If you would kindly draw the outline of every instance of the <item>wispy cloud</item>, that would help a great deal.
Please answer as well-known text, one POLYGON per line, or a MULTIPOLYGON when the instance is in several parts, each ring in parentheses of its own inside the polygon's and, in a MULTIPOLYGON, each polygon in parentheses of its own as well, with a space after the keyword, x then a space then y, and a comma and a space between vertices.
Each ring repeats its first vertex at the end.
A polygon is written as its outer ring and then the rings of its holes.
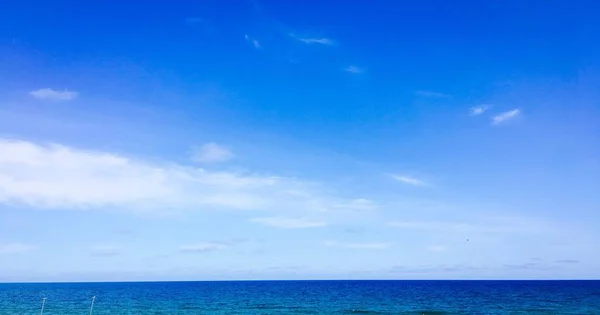
POLYGON ((111 245, 100 245, 92 248, 92 250, 91 255, 97 257, 104 257, 117 256, 121 254, 121 248, 117 246, 111 245))
POLYGON ((568 259, 564 259, 566 260, 556 260, 555 263, 564 264, 576 264, 581 262, 578 260, 568 259))
POLYGON ((326 45, 330 46, 335 44, 336 43, 332 40, 328 38, 322 37, 304 37, 298 36, 292 33, 290 36, 295 39, 306 44, 315 44, 326 45))
POLYGON ((208 143, 198 147, 193 148, 192 158, 191 156, 192 161, 200 163, 208 163, 223 162, 231 159, 235 156, 232 151, 228 148, 224 146, 214 143, 208 143))
POLYGON ((299 40, 307 44, 316 44, 329 45, 333 45, 334 43, 333 41, 327 38, 299 38, 299 40))
POLYGON ((483 219, 474 219, 468 222, 452 221, 391 221, 386 224, 392 227, 406 229, 427 231, 428 233, 433 231, 443 233, 477 234, 481 233, 485 234, 492 233, 505 233, 509 234, 520 233, 538 233, 548 231, 550 227, 544 222, 530 218, 518 217, 508 217, 504 218, 490 217, 483 219))
POLYGON ((79 93, 74 91, 70 91, 66 90, 60 91, 49 88, 44 88, 36 90, 29 92, 32 97, 42 100, 59 101, 69 101, 74 99, 78 97, 79 93))
POLYGON ((398 273, 418 275, 425 275, 429 274, 442 272, 443 273, 450 273, 462 271, 470 271, 481 270, 481 267, 477 267, 465 265, 445 265, 441 265, 433 266, 393 266, 390 271, 392 273, 398 273))
POLYGON ((9 243, 7 244, 0 244, 0 255, 16 254, 26 252, 35 249, 35 246, 30 245, 21 243, 9 243))
POLYGON ((247 35, 244 35, 247 42, 251 44, 255 49, 261 49, 262 47, 259 42, 255 39, 252 38, 247 35))
POLYGON ((232 245, 224 242, 203 242, 201 243, 183 245, 179 247, 179 252, 184 253, 202 253, 214 251, 221 250, 228 248, 232 245))
POLYGON ((491 105, 485 104, 477 106, 471 108, 469 112, 470 115, 472 116, 476 116, 480 115, 484 113, 489 109, 491 108, 491 105))
POLYGON ((348 243, 343 247, 354 249, 386 249, 390 247, 390 243, 348 243))
POLYGON ((304 218, 293 218, 271 217, 265 218, 255 218, 250 221, 261 224, 267 226, 276 228, 287 229, 297 229, 310 228, 323 227, 328 225, 326 222, 320 221, 309 220, 304 218))
POLYGON ((335 204, 354 204, 360 206, 365 204, 327 194, 319 184, 293 178, 238 172, 214 171, 169 162, 159 163, 130 158, 113 153, 82 150, 56 144, 45 145, 24 141, 9 140, 0 138, 0 204, 17 205, 26 205, 32 208, 61 209, 65 210, 119 208, 131 210, 150 210, 163 212, 206 209, 251 209, 276 212, 286 211, 299 213, 311 210, 335 210, 335 204))
POLYGON ((413 177, 400 175, 391 175, 393 179, 403 183, 415 186, 427 186, 427 183, 419 179, 413 177))
POLYGON ((438 92, 422 90, 419 90, 414 93, 418 96, 433 98, 450 98, 451 96, 451 95, 438 92))
POLYGON ((355 66, 352 65, 345 68, 344 67, 344 71, 354 74, 360 74, 364 72, 364 70, 365 69, 355 66))
POLYGON ((476 228, 475 224, 450 221, 445 222, 439 221, 394 221, 387 223, 391 226, 406 228, 417 229, 434 229, 451 230, 449 229, 465 231, 469 229, 476 228))
POLYGON ((386 249, 390 247, 391 245, 390 243, 378 242, 355 243, 353 242, 347 243, 349 242, 343 242, 333 241, 329 240, 331 241, 325 241, 324 244, 325 246, 334 247, 338 247, 352 249, 386 249))
POLYGON ((495 116, 492 119, 492 124, 494 125, 498 125, 504 123, 517 117, 521 114, 521 110, 519 109, 515 109, 508 111, 495 116))
POLYGON ((332 205, 332 208, 351 210, 374 210, 380 207, 374 201, 366 199, 360 198, 358 199, 351 200, 349 201, 344 203, 332 205))
POLYGON ((503 265, 504 269, 513 270, 523 270, 538 269, 543 267, 541 264, 537 263, 525 263, 521 264, 507 264, 503 265))
POLYGON ((359 228, 345 228, 343 231, 346 233, 355 234, 359 234, 364 232, 364 230, 359 228))

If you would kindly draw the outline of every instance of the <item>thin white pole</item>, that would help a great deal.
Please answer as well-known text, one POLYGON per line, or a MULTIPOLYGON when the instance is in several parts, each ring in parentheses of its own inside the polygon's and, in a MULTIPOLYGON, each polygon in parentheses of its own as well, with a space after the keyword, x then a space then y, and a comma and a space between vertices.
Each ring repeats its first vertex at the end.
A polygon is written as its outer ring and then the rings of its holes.
POLYGON ((45 296, 42 300, 42 305, 40 313, 40 315, 43 315, 44 308, 46 299, 45 296))
POLYGON ((90 315, 92 315, 93 311, 94 302, 96 297, 97 296, 93 296, 92 299, 90 310, 90 315))

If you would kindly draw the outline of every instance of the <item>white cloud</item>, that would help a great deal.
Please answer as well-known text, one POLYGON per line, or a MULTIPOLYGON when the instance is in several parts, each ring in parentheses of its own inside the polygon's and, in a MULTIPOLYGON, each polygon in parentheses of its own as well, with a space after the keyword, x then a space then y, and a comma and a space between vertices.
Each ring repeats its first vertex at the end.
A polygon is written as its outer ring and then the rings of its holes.
POLYGON ((352 65, 345 68, 344 71, 354 74, 360 74, 364 72, 364 69, 360 68, 356 66, 352 66, 352 65))
POLYGON ((245 35, 245 37, 246 41, 250 43, 255 49, 261 49, 262 47, 259 42, 255 39, 251 38, 247 35, 245 35))
POLYGON ((20 243, 9 243, 7 244, 0 244, 0 255, 4 255, 21 253, 33 250, 35 247, 31 245, 20 243))
POLYGON ((49 88, 41 88, 43 89, 35 90, 28 93, 35 98, 43 100, 62 101, 67 101, 72 100, 78 97, 78 92, 65 90, 64 91, 60 91, 49 88))
POLYGON ((416 91, 415 94, 422 97, 439 98, 450 98, 451 96, 452 95, 436 92, 432 91, 418 90, 420 91, 416 91))
POLYGON ((82 150, 56 144, 45 145, 24 141, 9 140, 0 138, 0 203, 44 209, 100 209, 107 208, 127 210, 181 211, 190 210, 224 209, 261 210, 296 213, 314 210, 335 210, 335 205, 353 202, 325 194, 320 185, 291 178, 236 172, 214 171, 171 163, 153 163, 138 159, 133 159, 112 153, 82 150))
POLYGON ((196 162, 203 163, 208 163, 223 162, 231 159, 235 156, 229 148, 219 145, 215 143, 208 143, 193 149, 192 160, 196 162))
POLYGON ((315 221, 302 218, 293 218, 271 217, 265 218, 257 218, 250 220, 253 222, 265 225, 266 226, 284 229, 295 229, 310 228, 323 227, 329 225, 325 222, 321 221, 315 221))
POLYGON ((388 243, 379 242, 363 243, 348 243, 329 240, 324 242, 324 245, 330 247, 338 247, 352 249, 386 249, 388 248, 392 245, 388 243))
POLYGON ((469 113, 470 113, 471 116, 477 116, 482 114, 492 107, 491 106, 486 104, 484 104, 482 105, 476 106, 471 108, 469 113))
POLYGON ((317 38, 303 37, 296 36, 295 34, 290 34, 291 37, 297 39, 297 40, 306 44, 318 44, 331 46, 335 44, 336 43, 332 40, 328 38, 321 37, 317 38))
POLYGON ((508 111, 495 116, 492 119, 492 124, 494 125, 498 125, 504 123, 517 117, 521 114, 521 113, 520 109, 515 109, 508 111))
POLYGON ((121 254, 121 250, 120 247, 111 245, 100 245, 92 248, 92 256, 104 257, 113 256, 117 256, 121 254))
POLYGON ((423 181, 413 177, 398 175, 392 175, 392 178, 403 183, 415 186, 426 186, 427 184, 423 181))
POLYGON ((230 244, 221 242, 205 242, 199 243, 179 246, 179 251, 183 253, 201 253, 220 250, 225 249, 231 246, 230 244))

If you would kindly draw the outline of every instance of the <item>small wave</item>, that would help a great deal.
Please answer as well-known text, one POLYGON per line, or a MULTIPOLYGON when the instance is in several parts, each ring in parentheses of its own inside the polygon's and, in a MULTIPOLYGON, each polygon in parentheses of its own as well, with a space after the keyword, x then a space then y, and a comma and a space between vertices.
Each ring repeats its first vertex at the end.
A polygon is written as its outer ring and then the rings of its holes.
POLYGON ((286 306, 270 304, 255 304, 257 305, 252 305, 245 308, 247 309, 268 310, 295 310, 304 309, 304 307, 300 306, 293 306, 295 305, 290 306, 286 306))
POLYGON ((184 305, 180 305, 179 308, 181 310, 189 310, 200 309, 198 305, 194 304, 182 304, 184 305))
POLYGON ((527 309, 523 309, 519 310, 522 311, 528 314, 556 314, 556 310, 548 308, 525 308, 527 309))
POLYGON ((280 308, 280 306, 276 305, 262 304, 258 304, 256 305, 252 305, 245 308, 248 309, 257 309, 261 310, 276 309, 280 308))

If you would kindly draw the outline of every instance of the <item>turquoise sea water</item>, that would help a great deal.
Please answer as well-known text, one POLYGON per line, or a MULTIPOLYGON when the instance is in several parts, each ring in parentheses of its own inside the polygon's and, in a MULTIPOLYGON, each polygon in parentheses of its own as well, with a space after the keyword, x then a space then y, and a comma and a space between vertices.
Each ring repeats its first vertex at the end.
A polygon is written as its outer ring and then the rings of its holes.
POLYGON ((600 281, 245 281, 241 282, 155 282, 133 283, 68 283, 46 284, 0 284, 0 314, 40 314, 41 299, 47 297, 44 314, 55 315, 88 314, 92 295, 96 296, 94 314, 255 314, 600 314, 600 281))

